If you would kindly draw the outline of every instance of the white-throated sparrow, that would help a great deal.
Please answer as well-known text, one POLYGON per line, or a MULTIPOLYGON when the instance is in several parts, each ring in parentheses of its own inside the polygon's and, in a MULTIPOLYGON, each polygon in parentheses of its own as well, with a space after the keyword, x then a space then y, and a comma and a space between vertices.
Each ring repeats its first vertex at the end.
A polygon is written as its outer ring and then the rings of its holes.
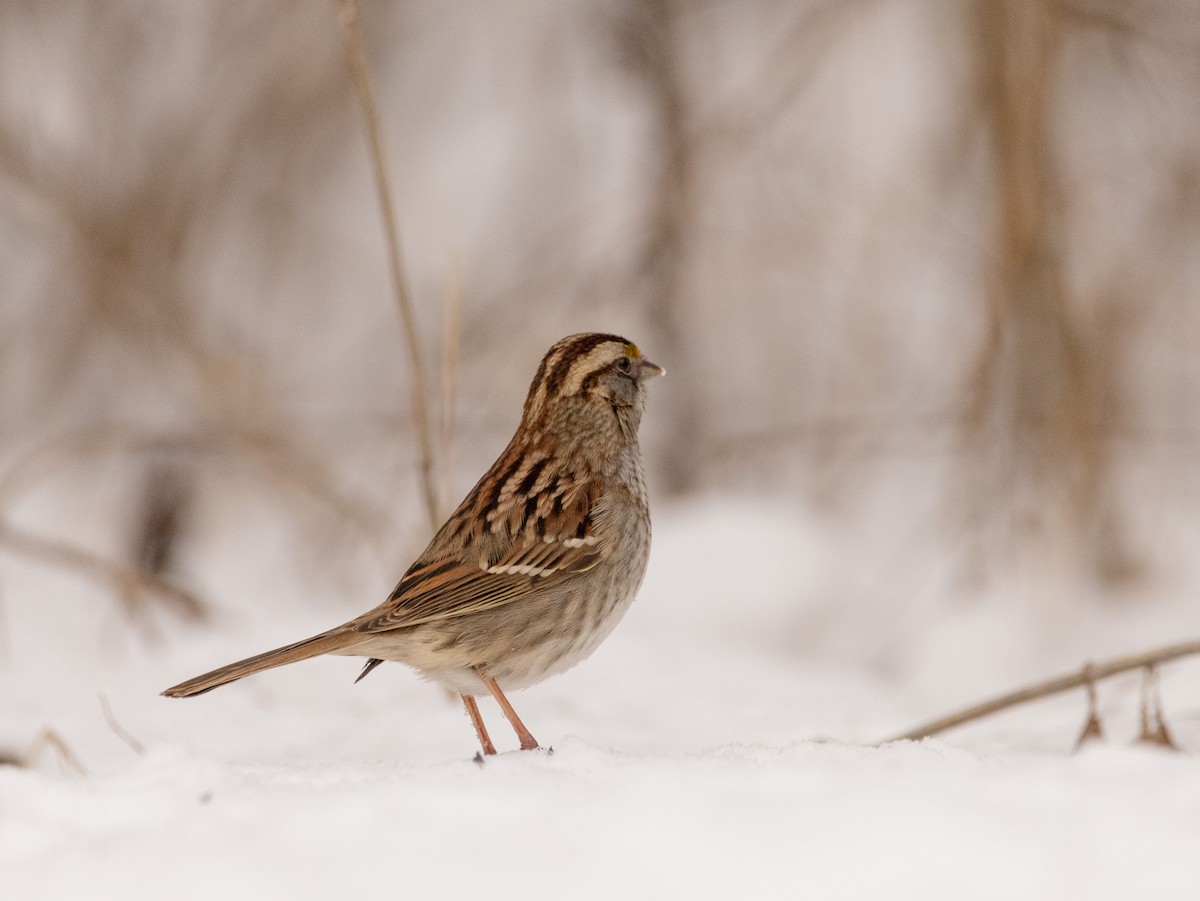
POLYGON ((644 406, 646 380, 664 372, 633 344, 615 335, 588 333, 562 338, 544 356, 531 385, 519 426, 504 452, 456 509, 384 603, 352 621, 305 640, 240 661, 166 689, 164 696, 189 697, 266 669, 325 654, 369 657, 359 679, 384 660, 403 662, 461 695, 485 754, 496 753, 474 699, 485 691, 493 695, 516 732, 523 750, 539 747, 505 697, 504 690, 526 687, 565 670, 587 657, 612 630, 631 602, 643 578, 650 546, 650 520, 637 433, 644 406))

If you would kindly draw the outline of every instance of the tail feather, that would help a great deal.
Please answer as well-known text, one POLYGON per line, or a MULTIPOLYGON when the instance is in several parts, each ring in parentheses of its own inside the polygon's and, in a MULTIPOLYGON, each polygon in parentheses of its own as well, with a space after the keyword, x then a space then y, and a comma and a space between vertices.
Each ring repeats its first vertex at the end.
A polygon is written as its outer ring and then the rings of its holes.
POLYGON ((304 640, 241 660, 188 680, 163 691, 161 695, 169 697, 192 697, 258 672, 344 649, 353 643, 353 636, 344 632, 334 631, 320 634, 304 640))

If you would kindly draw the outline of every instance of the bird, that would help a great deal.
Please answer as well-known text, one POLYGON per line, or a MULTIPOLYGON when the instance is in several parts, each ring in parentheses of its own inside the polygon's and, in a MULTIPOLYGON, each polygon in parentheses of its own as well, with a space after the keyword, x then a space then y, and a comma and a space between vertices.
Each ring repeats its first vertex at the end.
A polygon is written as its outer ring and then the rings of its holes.
POLYGON ((164 690, 164 697, 191 697, 267 669, 327 654, 367 657, 357 682, 386 660, 402 663, 460 696, 484 755, 496 753, 475 698, 492 695, 515 732, 522 751, 541 747, 507 699, 506 692, 529 687, 587 658, 618 624, 639 590, 649 558, 651 529, 648 499, 638 435, 646 398, 646 382, 666 372, 631 342, 614 334, 582 333, 562 338, 544 355, 528 390, 519 423, 508 445, 437 532, 382 605, 318 635, 227 665, 164 690))

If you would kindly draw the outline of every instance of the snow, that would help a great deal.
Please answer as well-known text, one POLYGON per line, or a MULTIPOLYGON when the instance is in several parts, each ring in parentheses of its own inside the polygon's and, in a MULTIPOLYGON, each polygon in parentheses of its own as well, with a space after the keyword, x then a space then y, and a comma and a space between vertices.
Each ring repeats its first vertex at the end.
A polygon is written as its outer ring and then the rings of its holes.
POLYGON ((1191 760, 1145 752, 1103 750, 1077 758, 1035 757, 987 758, 934 743, 876 750, 830 743, 799 742, 773 747, 729 744, 684 754, 625 753, 569 738, 551 754, 509 754, 480 766, 462 758, 436 764, 344 762, 254 764, 219 762, 174 748, 157 748, 119 773, 75 783, 9 771, 4 778, 7 897, 336 897, 366 893, 388 897, 552 896, 573 897, 675 897, 683 892, 704 897, 771 896, 976 898, 1186 897, 1181 868, 1194 857, 1200 789, 1191 760))
MULTIPOLYGON (((888 622, 845 603, 825 575, 844 544, 785 506, 718 498, 658 512, 651 571, 637 604, 597 655, 573 671, 512 697, 519 712, 549 751, 522 753, 493 704, 482 705, 501 755, 477 763, 473 733, 459 706, 399 666, 386 665, 356 686, 357 661, 329 657, 270 672, 190 701, 163 700, 155 692, 205 668, 300 637, 355 611, 283 594, 265 600, 245 575, 246 595, 226 600, 216 624, 199 632, 175 623, 152 645, 114 626, 111 601, 96 588, 7 559, 0 564, 4 614, 0 660, 0 742, 18 751, 46 726, 59 734, 88 770, 77 775, 47 750, 28 767, 0 767, 0 898, 659 897, 981 898, 1193 898, 1200 839, 1200 770, 1193 756, 1133 745, 1138 681, 1121 679, 1100 689, 1108 740, 1070 754, 1084 711, 1079 696, 1051 700, 927 742, 873 743, 952 707, 1083 663, 1078 651, 1140 650, 1143 635, 1174 641, 1191 622, 1167 601, 1146 602, 1133 629, 1124 614, 1095 612, 1071 626, 1072 641, 1054 649, 1036 615, 994 603, 909 609, 905 621, 926 621, 925 638, 906 652, 878 653, 888 622), (99 693, 141 750, 123 740, 104 718, 99 693)), ((1184 661, 1162 671, 1167 720, 1185 748, 1200 747, 1195 665, 1184 661)), ((236 583, 247 565, 230 559, 224 577, 236 583)))

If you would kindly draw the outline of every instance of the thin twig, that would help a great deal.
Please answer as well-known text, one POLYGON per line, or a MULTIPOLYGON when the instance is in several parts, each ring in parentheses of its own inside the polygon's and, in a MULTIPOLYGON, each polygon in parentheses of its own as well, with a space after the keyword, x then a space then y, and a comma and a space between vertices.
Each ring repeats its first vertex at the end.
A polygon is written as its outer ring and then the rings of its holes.
POLYGON ((0 520, 0 547, 27 558, 75 572, 108 583, 122 596, 135 592, 145 592, 158 596, 189 620, 200 621, 206 617, 207 611, 202 601, 192 593, 141 569, 103 558, 88 551, 14 527, 0 520))
POLYGON ((29 751, 29 759, 31 763, 40 755, 42 748, 48 746, 54 748, 65 763, 80 776, 87 776, 86 768, 81 761, 72 751, 64 739, 52 730, 47 729, 42 732, 29 751))
POLYGON ((101 691, 98 696, 104 718, 110 729, 136 753, 140 755, 145 753, 145 747, 122 726, 117 721, 105 694, 101 691))
POLYGON ((428 517, 433 528, 439 525, 437 494, 433 469, 433 446, 427 402, 428 394, 415 320, 404 276, 398 229, 386 168, 380 124, 364 54, 360 11, 357 0, 339 0, 339 20, 348 61, 363 115, 373 166, 381 214, 385 231, 392 285, 407 341, 411 368, 411 386, 413 418, 419 441, 421 480, 428 517))
POLYGON ((28 768, 35 764, 45 748, 49 747, 57 751, 60 758, 68 767, 80 776, 87 776, 87 770, 79 759, 60 736, 52 730, 44 729, 23 753, 16 753, 0 751, 0 765, 28 768))
POLYGON ((1093 664, 1089 661, 1084 666, 1081 674, 1085 681, 1084 685, 1087 695, 1087 713, 1085 723, 1075 743, 1075 750, 1079 751, 1086 743, 1104 739, 1104 730, 1099 711, 1098 695, 1095 684, 1095 677, 1093 664))
POLYGON ((445 297, 445 315, 442 360, 442 387, 439 438, 439 451, 441 456, 443 482, 440 488, 440 497, 445 498, 450 493, 448 484, 454 428, 454 410, 456 402, 461 334, 461 288, 456 260, 451 266, 445 297))
POLYGON ((1048 697, 1117 675, 1188 656, 1200 655, 1200 639, 1167 646, 1098 663, 1089 664, 1079 671, 1033 684, 947 715, 887 739, 879 744, 904 740, 920 740, 962 725, 1023 704, 1048 697))
POLYGON ((1161 747, 1177 752, 1179 748, 1173 739, 1167 726, 1163 709, 1157 668, 1148 664, 1144 672, 1139 715, 1139 723, 1140 727, 1137 742, 1161 747))

